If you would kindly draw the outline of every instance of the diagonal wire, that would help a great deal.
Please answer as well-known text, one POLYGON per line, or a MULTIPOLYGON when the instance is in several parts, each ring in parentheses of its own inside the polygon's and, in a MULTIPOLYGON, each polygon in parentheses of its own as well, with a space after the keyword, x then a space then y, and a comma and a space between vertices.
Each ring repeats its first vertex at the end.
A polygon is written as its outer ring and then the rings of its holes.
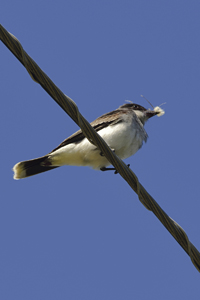
POLYGON ((40 84, 43 88, 74 121, 81 129, 90 142, 96 145, 118 172, 127 182, 130 186, 138 195, 139 199, 146 208, 154 213, 155 215, 185 251, 190 257, 192 262, 198 271, 200 272, 200 253, 189 240, 185 232, 179 224, 178 224, 166 214, 153 198, 139 182, 137 176, 133 173, 131 169, 127 167, 123 161, 118 157, 115 154, 108 146, 105 142, 91 126, 87 120, 81 115, 75 102, 69 97, 63 94, 62 92, 40 68, 33 60, 23 49, 19 41, 0 24, 0 38, 5 45, 16 57, 24 66, 34 81, 40 84))

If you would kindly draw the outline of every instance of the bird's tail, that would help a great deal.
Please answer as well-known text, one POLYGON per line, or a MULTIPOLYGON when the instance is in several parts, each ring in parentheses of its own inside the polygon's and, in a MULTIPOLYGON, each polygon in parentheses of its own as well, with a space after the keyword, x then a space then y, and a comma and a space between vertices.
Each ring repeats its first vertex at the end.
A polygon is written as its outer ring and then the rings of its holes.
POLYGON ((13 168, 14 174, 13 178, 16 179, 20 179, 28 177, 40 173, 57 168, 57 166, 51 166, 51 164, 49 160, 48 161, 48 156, 44 156, 39 158, 21 162, 17 163, 13 168))

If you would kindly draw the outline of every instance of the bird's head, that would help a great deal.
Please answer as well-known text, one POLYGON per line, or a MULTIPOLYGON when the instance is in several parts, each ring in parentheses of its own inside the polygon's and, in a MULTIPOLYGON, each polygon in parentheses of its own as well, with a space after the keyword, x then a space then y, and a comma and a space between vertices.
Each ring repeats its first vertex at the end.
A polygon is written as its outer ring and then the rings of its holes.
POLYGON ((159 116, 163 115, 166 112, 159 107, 155 107, 154 110, 147 109, 140 105, 132 103, 128 103, 121 106, 120 108, 125 109, 132 109, 135 113, 139 119, 142 122, 143 126, 147 120, 152 117, 156 115, 159 116))

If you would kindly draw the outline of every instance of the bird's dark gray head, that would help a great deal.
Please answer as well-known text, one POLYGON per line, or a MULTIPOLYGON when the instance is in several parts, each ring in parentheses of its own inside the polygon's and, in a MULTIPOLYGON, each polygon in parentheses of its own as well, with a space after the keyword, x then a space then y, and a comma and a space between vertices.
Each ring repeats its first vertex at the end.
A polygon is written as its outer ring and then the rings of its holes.
POLYGON ((147 109, 140 105, 132 103, 129 103, 125 104, 119 107, 121 109, 133 110, 137 116, 143 124, 150 118, 158 114, 158 112, 157 111, 153 111, 149 109, 147 109))

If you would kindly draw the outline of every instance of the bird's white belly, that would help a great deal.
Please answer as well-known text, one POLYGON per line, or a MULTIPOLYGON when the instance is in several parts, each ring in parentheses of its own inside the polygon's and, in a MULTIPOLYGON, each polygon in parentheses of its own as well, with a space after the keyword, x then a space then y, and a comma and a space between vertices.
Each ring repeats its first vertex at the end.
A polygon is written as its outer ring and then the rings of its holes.
POLYGON ((136 153, 142 145, 143 141, 142 137, 141 137, 136 129, 130 124, 129 127, 126 123, 122 122, 113 126, 109 126, 109 127, 102 130, 99 133, 105 141, 106 141, 110 148, 114 149, 117 156, 118 156, 122 159, 128 158, 129 157, 136 153))
MULTIPOLYGON (((50 154, 51 161, 53 165, 60 166, 64 165, 87 166, 91 167, 94 169, 99 169, 107 166, 111 164, 104 156, 100 155, 100 150, 99 150, 85 138, 79 143, 73 143, 65 146, 50 154)), ((110 148, 116 152, 114 153, 122 159, 124 159, 132 155, 137 152, 140 147, 142 146, 143 140, 136 129, 133 128, 122 122, 113 126, 109 126, 97 132, 103 138, 110 148)))

